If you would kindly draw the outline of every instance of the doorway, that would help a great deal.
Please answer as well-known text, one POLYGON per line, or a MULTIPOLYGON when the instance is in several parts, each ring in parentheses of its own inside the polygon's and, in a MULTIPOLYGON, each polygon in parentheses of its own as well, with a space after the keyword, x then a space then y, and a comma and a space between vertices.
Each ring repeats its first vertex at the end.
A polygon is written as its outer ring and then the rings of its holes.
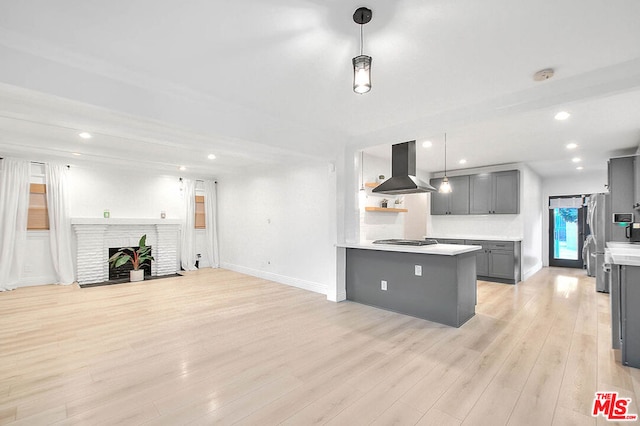
POLYGON ((577 195, 575 196, 557 196, 549 197, 549 266, 555 266, 577 268, 583 268, 583 262, 582 251, 584 243, 585 220, 585 214, 584 197, 577 195))

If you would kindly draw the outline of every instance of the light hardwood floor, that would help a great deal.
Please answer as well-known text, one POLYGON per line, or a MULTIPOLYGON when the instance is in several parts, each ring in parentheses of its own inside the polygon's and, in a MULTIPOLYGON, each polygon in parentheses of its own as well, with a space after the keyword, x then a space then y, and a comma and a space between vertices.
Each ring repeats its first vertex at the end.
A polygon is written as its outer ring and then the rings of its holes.
POLYGON ((41 286, 0 293, 0 424, 214 424, 273 425, 277 424, 382 425, 593 425, 610 423, 589 416, 595 391, 615 390, 633 399, 632 412, 639 413, 640 371, 617 364, 610 349, 609 296, 595 292, 594 281, 579 270, 547 268, 517 286, 479 282, 477 315, 458 329, 349 302, 331 303, 321 295, 224 270, 202 270, 180 278, 84 289, 73 286, 41 286))

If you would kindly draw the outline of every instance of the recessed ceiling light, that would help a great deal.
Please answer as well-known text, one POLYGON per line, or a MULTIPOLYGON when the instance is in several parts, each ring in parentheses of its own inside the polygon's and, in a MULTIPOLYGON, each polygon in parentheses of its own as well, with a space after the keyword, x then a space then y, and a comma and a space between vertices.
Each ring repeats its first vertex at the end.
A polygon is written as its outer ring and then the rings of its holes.
POLYGON ((572 160, 572 162, 577 163, 581 161, 582 160, 578 157, 574 157, 572 160))
POLYGON ((572 142, 573 143, 568 143, 566 146, 567 149, 571 150, 577 148, 578 145, 577 144, 572 142))
POLYGON ((422 146, 425 148, 431 148, 432 146, 432 142, 427 140, 422 143, 422 146))
POLYGON ((465 159, 461 159, 460 161, 459 159, 459 164, 466 164, 467 160, 465 159))
POLYGON ((555 115, 555 119, 558 120, 565 120, 569 118, 571 114, 565 111, 560 111, 555 115))
POLYGON ((186 167, 184 166, 179 166, 179 170, 182 171, 186 171, 186 167))
POLYGON ((73 152, 72 155, 77 156, 81 156, 81 154, 77 152, 73 152))
POLYGON ((582 170, 585 168, 583 166, 580 166, 576 167, 576 170, 582 170))
POLYGON ((206 157, 211 160, 212 160, 216 159, 216 155, 212 154, 210 154, 206 157))
POLYGON ((78 134, 78 136, 84 139, 88 139, 92 138, 92 135, 90 133, 86 132, 82 132, 78 134))

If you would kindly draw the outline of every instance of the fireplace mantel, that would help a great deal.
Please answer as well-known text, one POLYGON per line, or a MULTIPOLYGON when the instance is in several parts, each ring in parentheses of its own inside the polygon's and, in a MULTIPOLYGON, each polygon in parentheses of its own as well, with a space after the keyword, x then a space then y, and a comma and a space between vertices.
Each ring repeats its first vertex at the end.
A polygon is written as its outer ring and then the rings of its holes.
POLYGON ((71 223, 77 239, 77 283, 84 284, 108 281, 108 249, 114 247, 124 247, 137 246, 139 240, 142 235, 147 235, 146 244, 152 247, 153 255, 155 259, 151 266, 151 272, 153 276, 175 274, 178 269, 178 256, 180 225, 180 221, 173 219, 110 218, 72 218, 71 223))
POLYGON ((143 218, 71 218, 71 225, 165 225, 180 225, 180 221, 176 219, 165 219, 143 218))

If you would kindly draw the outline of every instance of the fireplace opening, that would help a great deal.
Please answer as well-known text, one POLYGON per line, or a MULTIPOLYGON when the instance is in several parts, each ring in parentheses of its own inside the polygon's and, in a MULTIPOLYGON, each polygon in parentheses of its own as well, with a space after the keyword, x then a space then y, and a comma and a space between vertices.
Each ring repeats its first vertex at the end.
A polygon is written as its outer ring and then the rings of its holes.
MULTIPOLYGON (((129 279, 129 271, 133 270, 133 266, 131 262, 128 262, 118 267, 112 267, 109 264, 109 281, 114 280, 129 279)), ((151 276, 151 265, 149 260, 143 262, 140 266, 144 271, 144 276, 147 277, 151 276)), ((121 248, 109 248, 109 258, 119 251, 121 248)), ((140 248, 138 247, 133 247, 134 251, 140 248)), ((148 253, 152 255, 152 250, 148 253)))

